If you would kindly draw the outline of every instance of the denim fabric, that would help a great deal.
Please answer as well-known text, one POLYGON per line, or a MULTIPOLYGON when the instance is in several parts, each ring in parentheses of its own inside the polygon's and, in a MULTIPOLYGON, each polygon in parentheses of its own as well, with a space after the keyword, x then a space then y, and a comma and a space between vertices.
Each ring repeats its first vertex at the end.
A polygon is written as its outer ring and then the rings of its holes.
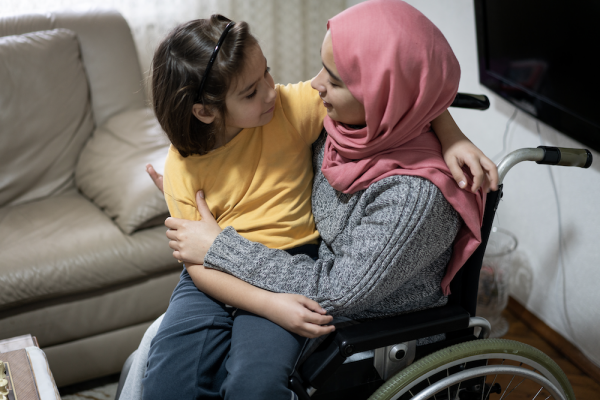
MULTIPOLYGON (((168 309, 157 333, 151 343, 146 374, 143 380, 143 399, 175 398, 180 399, 283 399, 288 400, 296 397, 287 386, 288 380, 306 339, 284 329, 268 320, 248 312, 231 308, 198 290, 185 268, 171 298, 168 309)), ((289 250, 290 254, 301 252, 316 258, 316 244, 289 250)))

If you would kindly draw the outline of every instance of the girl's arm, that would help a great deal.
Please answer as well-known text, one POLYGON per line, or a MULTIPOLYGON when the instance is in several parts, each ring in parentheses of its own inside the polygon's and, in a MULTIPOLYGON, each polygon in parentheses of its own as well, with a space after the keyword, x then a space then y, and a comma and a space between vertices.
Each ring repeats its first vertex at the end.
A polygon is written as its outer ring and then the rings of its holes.
MULTIPOLYGON (((449 250, 460 225, 460 219, 435 185, 421 178, 402 176, 394 176, 373 184, 363 196, 368 196, 359 225, 349 224, 351 230, 344 239, 344 245, 336 251, 336 257, 331 253, 327 254, 325 246, 321 246, 320 259, 316 261, 305 255, 291 256, 283 250, 275 250, 243 238, 232 227, 227 227, 214 238, 205 234, 206 229, 192 230, 182 229, 188 238, 182 244, 188 241, 195 246, 174 252, 174 256, 185 260, 201 256, 206 266, 227 272, 253 285, 275 292, 301 294, 316 301, 329 312, 340 315, 354 315, 383 301, 393 294, 399 296, 404 292, 407 298, 393 304, 404 304, 408 307, 421 308, 432 304, 420 304, 416 299, 423 299, 427 292, 434 297, 440 293, 440 280, 450 255, 449 250), (437 267, 438 278, 432 277, 427 268, 437 267), (413 288, 404 285, 413 279, 421 283, 413 288), (205 257, 199 252, 209 250, 205 257)), ((187 226, 197 226, 198 221, 184 221, 187 226)), ((198 204, 204 203, 203 199, 198 199, 198 204)), ((202 219, 208 223, 210 216, 202 219)))
POLYGON ((251 285, 226 273, 207 268, 202 265, 186 264, 186 268, 196 287, 208 295, 234 307, 243 309, 265 318, 281 326, 285 329, 304 337, 312 338, 330 333, 335 329, 333 325, 324 325, 332 322, 332 316, 326 315, 326 310, 322 309, 316 302, 300 295, 283 293, 273 293, 251 285))
POLYGON ((487 157, 464 135, 453 119, 447 109, 444 113, 431 122, 432 127, 438 138, 442 146, 442 151, 445 161, 458 185, 464 189, 467 185, 468 180, 463 171, 463 167, 468 167, 473 178, 473 182, 470 189, 474 194, 482 185, 485 192, 490 188, 497 191, 498 181, 498 176, 497 169, 494 163, 487 157))

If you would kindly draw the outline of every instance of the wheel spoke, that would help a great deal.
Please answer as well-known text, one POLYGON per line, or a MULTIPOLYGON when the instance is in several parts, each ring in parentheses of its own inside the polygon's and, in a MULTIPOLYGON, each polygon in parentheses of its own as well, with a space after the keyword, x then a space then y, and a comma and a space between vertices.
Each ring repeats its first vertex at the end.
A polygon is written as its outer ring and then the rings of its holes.
POLYGON ((536 394, 532 400, 535 400, 539 394, 543 389, 543 387, 540 388, 540 389, 536 394))
MULTIPOLYGON (((462 383, 463 382, 459 382, 459 384, 457 388, 457 392, 456 392, 458 395, 460 388, 460 387, 462 383)), ((465 370, 464 369, 466 366, 466 362, 462 364, 462 366, 461 370, 465 370)))
POLYGON ((506 392, 511 385, 515 377, 515 375, 513 375, 512 378, 508 384, 499 400, 505 399, 504 398, 504 397, 506 393, 506 392))
MULTIPOLYGON (((427 379, 427 383, 428 381, 429 386, 431 386, 431 383, 428 377, 427 379)), ((434 400, 437 400, 435 393, 434 395, 434 400)))
POLYGON ((527 378, 523 378, 520 383, 516 385, 506 396, 508 399, 508 396, 518 388, 526 379, 527 378))
MULTIPOLYGON (((495 375, 494 380, 493 380, 487 393, 485 399, 488 399, 491 392, 493 386, 498 376, 499 375, 495 375)), ((504 365, 505 359, 503 359, 500 365, 504 365)), ((486 360, 486 365, 488 361, 489 360, 486 360)))
MULTIPOLYGON (((482 395, 481 400, 484 400, 485 389, 485 385, 487 378, 487 376, 484 376, 483 380, 482 391, 482 395)), ((486 359, 486 366, 489 365, 489 359, 486 359)), ((490 389, 491 391, 491 386, 490 389)))
MULTIPOLYGON (((506 394, 507 399, 513 391, 514 392, 526 379, 527 378, 523 378, 510 392, 506 394)), ((520 367, 524 365, 523 364, 522 361, 519 365, 520 367)), ((533 369, 533 372, 537 372, 537 370, 535 369, 533 369)), ((504 396, 505 395, 501 396, 504 397, 504 396)), ((499 399, 502 400, 502 399, 503 398, 499 399)), ((512 379, 511 382, 512 384, 512 379)), ((510 382, 509 385, 510 387, 510 382)), ((514 380, 514 377, 513 378, 514 380)))
MULTIPOLYGON (((494 379, 491 384, 489 389, 485 397, 485 399, 488 399, 491 392, 493 386, 496 381, 496 380, 498 376, 499 375, 495 375, 494 379)), ((484 390, 485 392, 485 389, 484 390)))

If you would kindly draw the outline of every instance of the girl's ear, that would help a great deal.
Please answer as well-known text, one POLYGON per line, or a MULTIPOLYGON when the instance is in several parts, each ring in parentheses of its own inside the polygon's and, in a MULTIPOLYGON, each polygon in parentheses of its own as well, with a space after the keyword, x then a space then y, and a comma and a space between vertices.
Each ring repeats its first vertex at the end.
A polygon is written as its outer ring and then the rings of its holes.
POLYGON ((215 119, 215 115, 212 113, 201 104, 194 104, 192 110, 193 115, 199 120, 203 123, 208 124, 212 123, 215 119))

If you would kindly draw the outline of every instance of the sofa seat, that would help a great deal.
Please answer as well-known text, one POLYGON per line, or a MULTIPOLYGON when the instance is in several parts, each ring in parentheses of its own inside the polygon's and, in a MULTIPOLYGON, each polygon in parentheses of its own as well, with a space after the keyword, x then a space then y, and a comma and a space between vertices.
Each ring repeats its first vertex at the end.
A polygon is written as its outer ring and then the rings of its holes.
POLYGON ((141 230, 129 235, 123 233, 104 212, 74 189, 62 195, 16 206, 0 208, 0 259, 2 263, 0 278, 0 316, 2 336, 7 337, 30 333, 37 337, 42 348, 56 345, 150 321, 157 317, 166 308, 169 296, 178 280, 179 268, 175 266, 167 246, 164 226, 141 230))
MULTIPOLYGON (((62 195, 11 207, 0 208, 0 257, 3 266, 0 278, 0 312, 20 306, 43 302, 65 296, 70 296, 115 286, 173 270, 173 259, 168 252, 164 226, 138 231, 131 235, 123 234, 107 215, 76 191, 76 189, 62 195)), ((40 343, 45 343, 48 338, 40 337, 40 343)))

